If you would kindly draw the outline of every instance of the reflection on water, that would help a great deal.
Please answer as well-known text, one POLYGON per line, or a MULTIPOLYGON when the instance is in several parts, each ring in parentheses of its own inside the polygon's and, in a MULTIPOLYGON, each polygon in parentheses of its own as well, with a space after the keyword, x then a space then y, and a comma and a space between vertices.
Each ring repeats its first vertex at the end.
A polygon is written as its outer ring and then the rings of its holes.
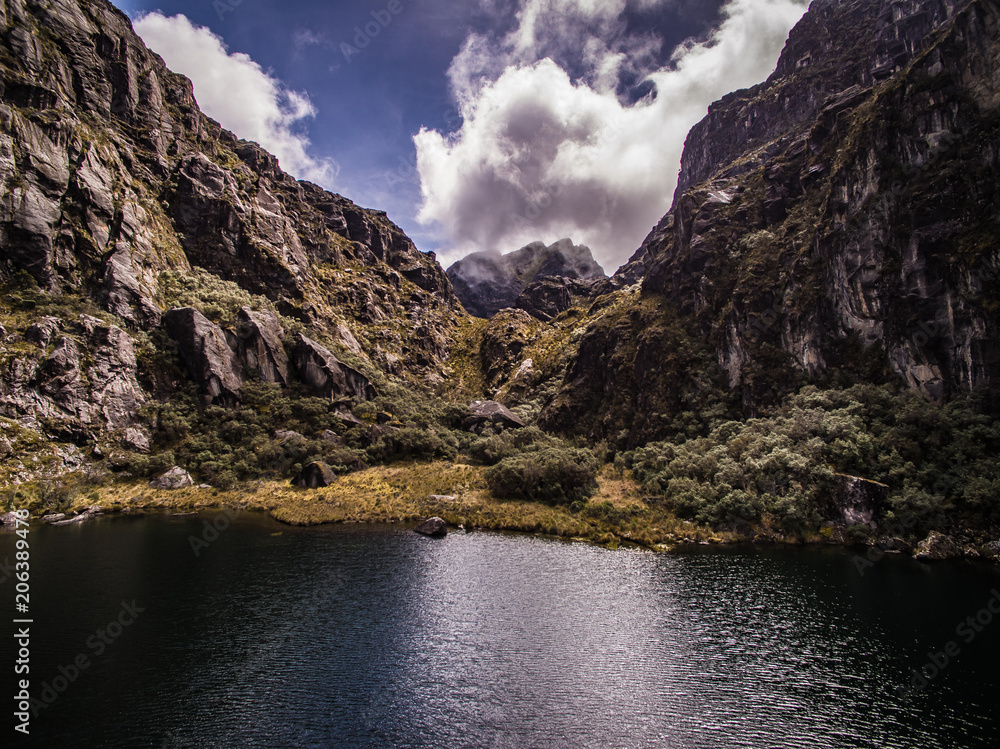
POLYGON ((925 690, 906 699, 898 693, 911 671, 955 637, 955 626, 986 603, 1000 579, 994 568, 963 563, 933 566, 888 557, 860 577, 848 551, 819 549, 698 548, 662 556, 494 534, 454 534, 438 542, 395 528, 290 529, 246 515, 196 557, 188 538, 202 532, 204 517, 104 519, 85 526, 33 530, 33 690, 87 648, 87 640, 133 598, 145 611, 32 723, 33 746, 306 747, 992 747, 997 745, 996 697, 1000 694, 1000 622, 977 637, 925 690))

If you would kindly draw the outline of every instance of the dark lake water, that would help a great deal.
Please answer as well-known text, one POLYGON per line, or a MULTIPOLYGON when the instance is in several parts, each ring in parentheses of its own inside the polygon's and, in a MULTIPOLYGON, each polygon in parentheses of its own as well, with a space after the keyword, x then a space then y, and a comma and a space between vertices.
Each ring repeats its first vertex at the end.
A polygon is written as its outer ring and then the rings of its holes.
MULTIPOLYGON (((693 747, 1000 747, 1000 620, 956 630, 987 605, 1000 582, 996 568, 964 562, 931 566, 889 556, 860 575, 849 550, 807 548, 696 548, 660 555, 493 534, 454 534, 435 542, 397 527, 292 529, 259 517, 243 516, 196 556, 188 539, 202 533, 205 517, 106 518, 81 526, 32 530, 32 693, 37 697, 47 683, 57 698, 31 721, 31 747, 693 747), (959 653, 921 690, 903 692, 914 672, 951 642, 959 653), (88 661, 72 681, 61 677, 81 654, 88 661)), ((6 710, 0 746, 19 745, 10 709, 6 710)), ((13 582, 0 583, 4 611, 13 611, 13 582)), ((3 664, 10 685, 15 646, 7 645, 3 664)), ((4 532, 0 557, 13 556, 13 536, 4 532)), ((10 644, 11 617, 4 616, 2 632, 10 644)))

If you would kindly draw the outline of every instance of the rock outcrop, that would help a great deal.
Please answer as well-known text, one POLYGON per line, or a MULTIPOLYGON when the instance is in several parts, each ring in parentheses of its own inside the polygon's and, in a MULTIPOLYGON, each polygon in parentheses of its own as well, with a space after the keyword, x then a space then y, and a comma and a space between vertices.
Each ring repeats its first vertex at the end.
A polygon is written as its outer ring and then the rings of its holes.
POLYGON ((854 476, 839 474, 835 476, 835 484, 831 499, 833 503, 826 516, 833 518, 846 525, 872 525, 876 518, 886 511, 889 487, 885 484, 854 476))
POLYGON ((574 245, 570 239, 563 239, 549 246, 535 242, 505 256, 496 251, 473 253, 452 265, 447 272, 458 297, 469 312, 476 316, 490 318, 502 309, 515 306, 518 299, 535 280, 547 277, 581 280, 606 278, 603 270, 594 259, 589 248, 582 245, 574 245))
POLYGON ((500 403, 493 401, 476 401, 469 405, 470 414, 463 420, 463 425, 467 430, 479 433, 487 426, 494 426, 513 429, 522 428, 526 426, 523 420, 500 403))
POLYGON ((523 362, 523 351, 538 337, 538 322, 525 311, 514 309, 505 309, 493 317, 485 328, 478 353, 488 390, 491 394, 504 382, 508 379, 523 362))
POLYGON ((103 512, 103 508, 98 505, 94 505, 87 508, 87 509, 71 518, 48 521, 50 525, 54 527, 81 524, 95 518, 99 517, 103 512))
POLYGON ((292 481, 292 484, 301 488, 308 488, 312 489, 326 487, 330 486, 337 480, 337 476, 329 465, 321 461, 315 461, 305 465, 292 481))
POLYGON ((377 395, 369 380, 356 370, 342 363, 325 347, 300 333, 293 355, 293 362, 301 380, 311 392, 318 396, 331 398, 346 397, 354 397, 360 400, 371 400, 377 395))
POLYGON ((514 307, 524 310, 539 320, 548 321, 569 309, 578 301, 585 299, 589 300, 614 291, 615 287, 610 280, 604 277, 582 280, 564 277, 545 276, 534 279, 521 293, 514 302, 514 307))
POLYGON ((914 554, 915 559, 923 561, 939 561, 963 557, 964 552, 960 546, 949 536, 936 531, 931 531, 927 537, 919 543, 914 554))
POLYGON ((224 331, 198 311, 189 307, 169 310, 164 316, 164 323, 169 334, 177 344, 179 353, 191 376, 199 386, 207 402, 222 405, 233 405, 238 402, 242 379, 239 361, 234 351, 230 348, 224 331))
POLYGON ((285 333, 277 317, 270 312, 255 312, 244 305, 237 316, 235 334, 237 341, 236 352, 245 369, 254 373, 266 382, 287 386, 292 382, 289 360, 283 344, 285 333))
POLYGON ((170 469, 160 476, 149 482, 150 488, 168 490, 176 490, 193 486, 194 482, 190 474, 185 470, 179 466, 175 466, 170 469))
POLYGON ((78 443, 91 439, 99 433, 120 434, 134 425, 140 408, 148 399, 137 378, 137 363, 134 342, 126 330, 87 314, 68 319, 46 316, 34 322, 20 335, 14 333, 7 337, 23 341, 24 347, 19 350, 8 350, 0 360, 0 415, 16 420, 29 428, 44 431, 56 438, 78 443))

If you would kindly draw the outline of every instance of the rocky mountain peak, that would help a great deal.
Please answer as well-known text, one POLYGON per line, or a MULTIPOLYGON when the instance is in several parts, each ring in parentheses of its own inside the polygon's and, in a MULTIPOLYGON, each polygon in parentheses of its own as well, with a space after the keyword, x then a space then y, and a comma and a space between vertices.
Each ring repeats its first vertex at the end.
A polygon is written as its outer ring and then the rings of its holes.
POLYGON ((458 297, 467 310, 473 315, 490 318, 502 309, 517 306, 517 299, 537 281, 544 278, 583 281, 606 278, 604 271, 594 258, 590 249, 584 245, 575 245, 571 239, 565 238, 547 246, 542 242, 534 242, 505 255, 494 250, 473 253, 453 264, 447 272, 458 297))

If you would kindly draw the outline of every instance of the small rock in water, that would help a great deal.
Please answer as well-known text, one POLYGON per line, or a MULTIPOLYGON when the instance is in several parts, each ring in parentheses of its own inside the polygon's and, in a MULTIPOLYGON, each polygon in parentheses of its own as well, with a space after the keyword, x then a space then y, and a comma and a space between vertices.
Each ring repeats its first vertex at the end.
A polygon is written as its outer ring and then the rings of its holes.
POLYGON ((103 511, 102 507, 98 505, 93 505, 81 513, 71 518, 51 522, 52 527, 77 524, 85 522, 100 515, 103 511))
POLYGON ((447 524, 441 517, 433 517, 425 520, 416 527, 414 531, 419 534, 435 538, 444 538, 447 534, 447 524))

